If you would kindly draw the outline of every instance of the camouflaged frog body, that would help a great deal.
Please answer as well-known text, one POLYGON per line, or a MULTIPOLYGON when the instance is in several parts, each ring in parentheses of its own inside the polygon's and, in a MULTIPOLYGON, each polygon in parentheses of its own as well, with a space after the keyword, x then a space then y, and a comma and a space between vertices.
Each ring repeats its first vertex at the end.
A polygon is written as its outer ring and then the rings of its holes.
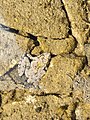
POLYGON ((36 83, 37 85, 37 83, 45 73, 47 69, 47 66, 49 62, 50 58, 50 53, 42 53, 42 54, 36 57, 33 57, 29 54, 23 55, 18 65, 18 70, 19 76, 21 76, 25 75, 27 78, 27 82, 33 84, 31 83, 36 83))

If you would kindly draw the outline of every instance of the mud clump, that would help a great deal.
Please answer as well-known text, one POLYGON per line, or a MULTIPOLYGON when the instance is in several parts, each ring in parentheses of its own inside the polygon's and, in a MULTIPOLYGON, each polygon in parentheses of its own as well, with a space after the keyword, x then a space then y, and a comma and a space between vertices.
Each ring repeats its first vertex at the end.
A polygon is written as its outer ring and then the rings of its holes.
POLYGON ((64 39, 60 40, 58 39, 54 40, 49 38, 50 39, 46 39, 39 37, 38 40, 40 44, 41 50, 45 52, 50 52, 55 55, 62 54, 64 54, 69 53, 73 51, 76 45, 76 42, 72 36, 69 36, 69 37, 63 40, 64 39))
POLYGON ((52 59, 50 63, 50 65, 47 72, 43 78, 41 79, 40 84, 42 90, 46 93, 58 93, 63 96, 65 95, 68 96, 72 90, 71 85, 72 87, 72 82, 73 82, 71 78, 73 78, 76 73, 77 75, 77 72, 81 69, 82 69, 83 64, 82 64, 84 60, 85 59, 79 58, 80 57, 74 58, 69 56, 65 56, 63 57, 59 55, 53 58, 52 59))

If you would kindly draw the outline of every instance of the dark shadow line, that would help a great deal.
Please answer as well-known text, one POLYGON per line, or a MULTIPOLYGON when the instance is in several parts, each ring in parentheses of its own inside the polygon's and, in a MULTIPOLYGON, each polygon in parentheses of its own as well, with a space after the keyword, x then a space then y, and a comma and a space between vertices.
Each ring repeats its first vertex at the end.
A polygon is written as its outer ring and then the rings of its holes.
POLYGON ((42 92, 41 94, 32 94, 32 96, 36 95, 37 96, 50 96, 51 95, 61 98, 61 95, 58 93, 46 93, 42 92))
POLYGON ((14 33, 18 35, 22 35, 21 36, 29 38, 35 41, 37 41, 37 36, 34 36, 34 35, 30 33, 26 33, 26 36, 22 34, 20 30, 15 29, 4 25, 0 23, 0 27, 2 31, 3 30, 9 32, 14 33))
POLYGON ((0 93, 0 108, 2 104, 2 97, 0 93))
POLYGON ((67 11, 63 2, 63 0, 61 0, 62 5, 62 9, 63 9, 66 15, 66 17, 68 21, 69 27, 69 32, 68 30, 69 35, 72 35, 72 29, 71 31, 72 26, 71 28, 71 22, 68 15, 67 11))
POLYGON ((8 75, 19 65, 17 64, 12 68, 11 68, 1 76, 0 77, 0 78, 6 75, 8 75))
POLYGON ((90 21, 86 20, 83 18, 82 19, 82 20, 89 24, 90 24, 90 21))
POLYGON ((15 84, 17 84, 17 83, 9 73, 8 75, 15 84))
MULTIPOLYGON (((39 42, 38 44, 37 39, 37 37, 41 37, 45 39, 48 39, 48 37, 42 36, 36 36, 30 33, 27 33, 26 31, 25 35, 21 33, 25 33, 24 32, 10 27, 2 24, 0 22, 0 29, 11 33, 16 33, 14 34, 20 35, 24 37, 29 38, 33 40, 38 47, 39 42)), ((64 40, 66 38, 52 38, 52 37, 49 39, 58 40, 64 40)))
POLYGON ((0 27, 1 29, 12 33, 19 34, 19 30, 17 30, 13 28, 11 28, 2 24, 0 24, 0 27))

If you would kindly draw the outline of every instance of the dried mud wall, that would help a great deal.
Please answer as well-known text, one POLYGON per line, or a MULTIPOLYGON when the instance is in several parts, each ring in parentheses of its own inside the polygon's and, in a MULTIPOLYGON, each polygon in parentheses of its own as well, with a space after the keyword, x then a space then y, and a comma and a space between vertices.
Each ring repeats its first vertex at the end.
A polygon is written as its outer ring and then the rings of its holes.
POLYGON ((90 0, 1 0, 0 3, 0 120, 90 120, 90 0))

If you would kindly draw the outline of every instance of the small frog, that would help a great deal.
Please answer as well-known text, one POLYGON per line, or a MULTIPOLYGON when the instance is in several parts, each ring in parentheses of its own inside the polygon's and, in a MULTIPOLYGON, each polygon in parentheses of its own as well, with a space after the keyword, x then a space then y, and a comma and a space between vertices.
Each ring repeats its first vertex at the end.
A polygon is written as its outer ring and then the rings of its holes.
POLYGON ((51 58, 51 57, 50 53, 43 53, 35 57, 34 57, 31 55, 27 53, 22 56, 20 62, 19 60, 18 69, 19 76, 21 76, 25 75, 27 79, 27 83, 30 84, 34 85, 36 87, 38 84, 38 82, 45 73, 46 71, 51 58))

